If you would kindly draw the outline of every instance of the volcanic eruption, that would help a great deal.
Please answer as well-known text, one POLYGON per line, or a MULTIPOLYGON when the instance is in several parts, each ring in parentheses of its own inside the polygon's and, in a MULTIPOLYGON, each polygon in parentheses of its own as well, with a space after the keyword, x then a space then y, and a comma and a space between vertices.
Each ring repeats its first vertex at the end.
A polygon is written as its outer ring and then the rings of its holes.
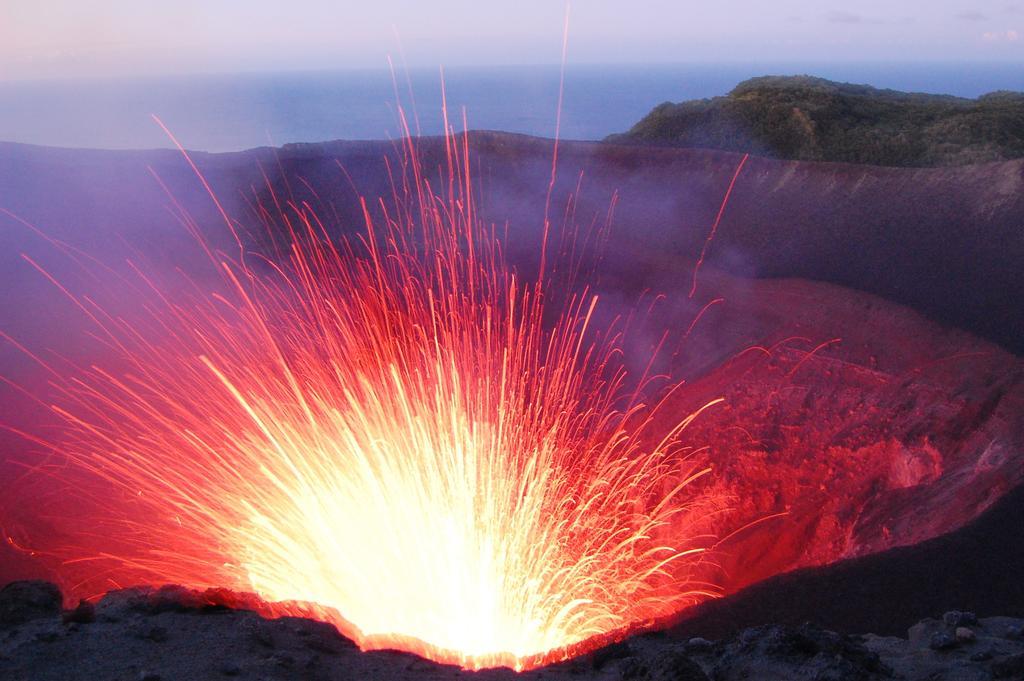
POLYGON ((652 376, 628 376, 622 361, 622 325, 595 329, 596 295, 550 268, 527 280, 506 263, 497 231, 478 218, 471 181, 469 140, 450 131, 444 141, 447 162, 438 185, 423 171, 413 137, 406 138, 391 198, 362 204, 366 227, 358 238, 336 238, 309 206, 274 197, 276 212, 262 211, 271 248, 254 253, 223 209, 238 250, 234 255, 213 248, 186 215, 181 218, 204 247, 220 282, 209 287, 194 281, 170 293, 137 268, 122 284, 145 292, 143 313, 120 316, 62 286, 116 359, 79 367, 23 349, 48 370, 57 397, 46 404, 61 424, 58 436, 26 435, 55 454, 33 472, 60 482, 67 517, 55 519, 61 539, 29 537, 32 552, 52 558, 73 597, 90 597, 129 583, 164 583, 256 593, 269 614, 310 613, 335 624, 364 648, 401 648, 470 668, 504 665, 526 669, 597 645, 616 633, 662 618, 715 594, 705 556, 722 501, 690 484, 711 470, 683 441, 683 429, 704 407, 667 419, 657 408, 674 386, 655 388, 652 376))
MULTIPOLYGON (((819 618, 838 629, 892 634, 946 607, 987 607, 962 586, 970 582, 1002 608, 1001 590, 942 568, 943 592, 925 601, 915 586, 939 578, 901 569, 908 586, 894 589, 886 553, 962 527, 1019 483, 1024 385, 1019 360, 997 347, 874 295, 807 279, 807 262, 857 266, 887 248, 896 196, 911 197, 922 224, 959 225, 973 214, 954 190, 968 180, 993 188, 1020 164, 955 172, 798 165, 746 155, 555 142, 504 135, 451 131, 443 137, 377 142, 296 146, 225 156, 126 154, 116 195, 164 189, 114 221, 113 235, 163 198, 184 239, 201 258, 172 257, 174 271, 152 262, 153 243, 111 267, 75 233, 52 238, 20 263, 74 306, 88 330, 73 333, 47 288, 54 324, 44 337, 10 311, 33 298, 24 280, 7 301, 4 336, 49 382, 5 377, 4 425, 30 443, 20 457, 28 470, 0 499, 2 536, 60 583, 68 606, 130 585, 179 584, 202 590, 185 601, 321 618, 366 649, 397 648, 468 668, 531 668, 589 652, 638 630, 666 628, 670 635, 730 636, 738 626, 819 618), (870 554, 880 554, 873 584, 831 578, 870 554), (235 220, 218 198, 240 187, 254 220, 235 220), (564 191, 567 199, 562 229, 548 218, 564 191), (855 207, 835 216, 817 212, 841 199, 855 207), (576 214, 597 216, 591 232, 574 228, 576 214), (209 195, 182 198, 198 179, 209 195), (748 278, 752 267, 784 278, 748 278), (850 242, 867 243, 863 254, 845 251, 850 242), (192 219, 197 208, 224 222, 192 219), (768 242, 762 215, 773 216, 768 242)), ((82 204, 73 171, 97 166, 92 152, 66 152, 73 161, 53 163, 70 212, 82 204)), ((0 167, 0 181, 17 188, 16 172, 0 167)), ((137 592, 109 595, 97 612, 137 592)), ((930 285, 904 273, 911 293, 930 285)), ((4 219, 36 229, 4 209, 4 219)))

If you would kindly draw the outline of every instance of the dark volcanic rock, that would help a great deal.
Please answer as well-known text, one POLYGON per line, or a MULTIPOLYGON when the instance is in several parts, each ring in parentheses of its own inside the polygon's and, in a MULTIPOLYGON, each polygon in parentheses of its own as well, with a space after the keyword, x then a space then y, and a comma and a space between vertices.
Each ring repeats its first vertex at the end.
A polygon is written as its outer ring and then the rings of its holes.
POLYGON ((715 680, 726 681, 734 679, 795 680, 804 679, 846 681, 864 681, 889 677, 889 671, 881 662, 878 654, 867 649, 858 639, 823 630, 812 625, 806 624, 798 628, 771 625, 743 631, 737 639, 728 643, 717 652, 714 666, 715 680))
POLYGON ((929 647, 934 650, 948 650, 954 648, 956 645, 957 641, 954 636, 946 632, 937 632, 930 638, 929 647))
POLYGON ((20 625, 34 619, 54 616, 61 612, 62 597, 58 588, 51 583, 35 580, 10 582, 0 590, 0 626, 20 625))
POLYGON ((994 678, 1024 678, 1024 654, 1020 653, 1004 657, 996 661, 992 665, 992 671, 994 678))
POLYGON ((950 679, 969 681, 996 678, 1019 678, 1024 668, 1024 641, 1008 639, 1006 633, 1023 622, 1007 618, 983 618, 971 626, 978 640, 941 651, 929 649, 929 636, 949 629, 944 621, 930 618, 913 627, 907 639, 841 635, 810 624, 793 627, 774 625, 746 629, 733 638, 717 642, 680 642, 661 634, 640 635, 571 661, 519 674, 505 668, 468 672, 397 651, 362 652, 329 625, 293 617, 265 620, 253 612, 221 608, 217 617, 206 617, 208 594, 177 589, 162 592, 155 607, 152 600, 159 590, 135 589, 113 593, 105 610, 121 604, 121 618, 100 618, 84 627, 74 622, 63 624, 59 612, 34 617, 0 635, 0 676, 4 681, 213 680, 231 677, 273 680, 318 680, 379 679, 389 681, 465 678, 482 681, 599 679, 633 681, 777 681, 871 681, 893 678, 911 681, 950 679), (174 594, 181 598, 178 607, 169 607, 174 594))
POLYGON ((621 679, 631 681, 709 681, 709 678, 700 665, 690 658, 682 647, 668 647, 651 655, 639 657, 631 657, 621 667, 621 679))
POLYGON ((977 625, 977 616, 972 612, 963 612, 954 610, 944 613, 943 618, 944 623, 950 627, 957 627, 977 625))
POLYGON ((950 638, 950 627, 943 620, 927 619, 917 624, 909 630, 907 639, 866 636, 866 647, 876 652, 889 664, 898 678, 970 681, 987 681, 993 678, 1016 678, 1013 658, 1024 650, 1024 644, 1008 643, 1004 636, 1007 628, 1020 621, 999 617, 978 619, 971 627, 974 639, 935 649, 930 644, 936 635, 944 635, 950 638))
POLYGON ((96 620, 95 604, 85 600, 80 600, 78 605, 74 609, 67 611, 63 615, 63 623, 88 624, 96 620))

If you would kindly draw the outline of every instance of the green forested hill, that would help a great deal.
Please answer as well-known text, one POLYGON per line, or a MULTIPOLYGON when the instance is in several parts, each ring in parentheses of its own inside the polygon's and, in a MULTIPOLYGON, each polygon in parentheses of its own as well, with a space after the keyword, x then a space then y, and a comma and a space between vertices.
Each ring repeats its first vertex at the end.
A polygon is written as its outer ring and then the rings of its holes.
POLYGON ((770 76, 746 80, 724 97, 659 105, 627 132, 607 138, 612 142, 707 148, 746 152, 788 159, 833 161, 892 166, 936 166, 959 165, 1024 157, 1024 93, 996 92, 974 99, 883 90, 864 85, 840 83, 807 76, 781 77, 770 76))

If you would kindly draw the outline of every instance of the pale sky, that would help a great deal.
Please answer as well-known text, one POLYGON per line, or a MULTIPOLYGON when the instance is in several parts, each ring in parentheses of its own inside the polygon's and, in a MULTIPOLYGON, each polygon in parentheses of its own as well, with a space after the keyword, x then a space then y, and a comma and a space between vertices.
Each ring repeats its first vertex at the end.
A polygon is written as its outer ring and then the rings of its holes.
MULTIPOLYGON (((317 0, 0 0, 0 80, 188 73, 384 67, 389 53, 399 63, 402 47, 410 67, 558 63, 565 5, 562 0, 515 0, 509 3, 462 0, 374 0, 367 2, 317 0)), ((767 61, 945 61, 974 60, 1024 62, 1024 0, 837 0, 756 2, 749 0, 575 0, 571 7, 569 58, 571 63, 767 61)))

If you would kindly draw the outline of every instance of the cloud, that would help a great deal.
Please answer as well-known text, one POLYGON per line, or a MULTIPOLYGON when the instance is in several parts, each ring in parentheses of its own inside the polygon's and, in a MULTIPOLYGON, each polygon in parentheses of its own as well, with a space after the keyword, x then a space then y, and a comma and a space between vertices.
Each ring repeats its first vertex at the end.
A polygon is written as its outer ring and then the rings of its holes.
POLYGON ((965 21, 976 22, 985 21, 989 18, 981 12, 977 11, 965 11, 957 14, 955 18, 965 21))
POLYGON ((991 43, 1016 42, 1020 40, 1020 33, 1016 30, 1011 29, 1004 31, 992 31, 983 33, 981 37, 984 42, 991 43))
POLYGON ((828 21, 835 23, 850 24, 859 24, 864 22, 864 17, 858 14, 853 13, 841 10, 835 10, 828 13, 827 17, 828 21))
POLYGON ((881 24, 885 22, 880 19, 842 10, 834 10, 826 14, 826 18, 829 22, 833 23, 850 25, 873 24, 881 24))

